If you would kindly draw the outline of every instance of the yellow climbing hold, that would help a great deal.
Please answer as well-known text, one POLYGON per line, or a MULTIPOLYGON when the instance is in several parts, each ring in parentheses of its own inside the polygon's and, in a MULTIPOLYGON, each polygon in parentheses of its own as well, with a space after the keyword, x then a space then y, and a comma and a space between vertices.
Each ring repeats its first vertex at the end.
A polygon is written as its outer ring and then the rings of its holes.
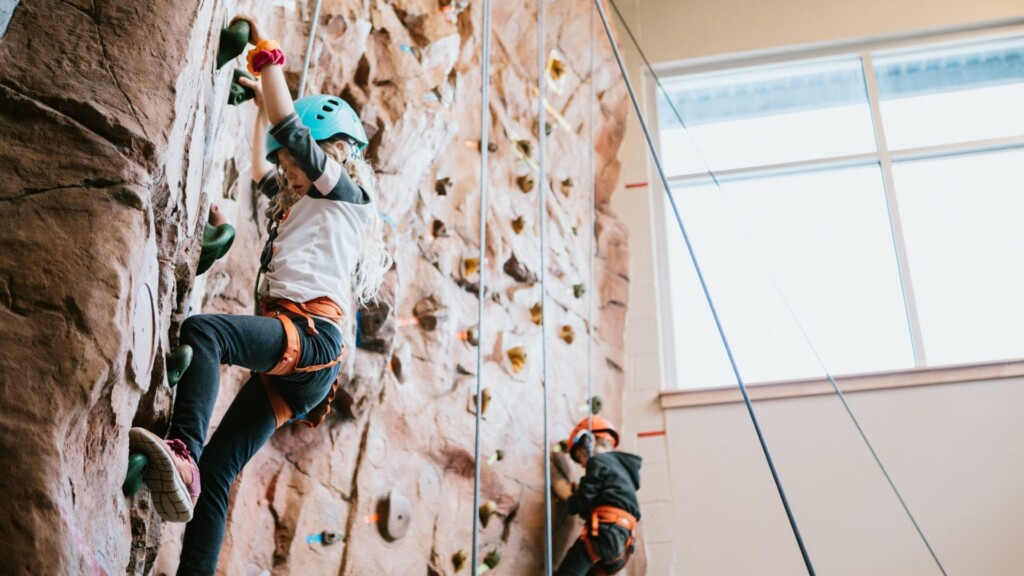
POLYGON ((539 325, 543 322, 543 308, 541 303, 537 303, 531 307, 530 311, 532 320, 534 324, 539 325))
POLYGON ((569 325, 563 325, 560 334, 560 338, 564 340, 568 344, 572 344, 575 338, 575 333, 573 327, 569 325))
POLYGON ((488 500, 482 504, 479 509, 479 516, 483 527, 486 528, 490 519, 498 511, 497 505, 494 501, 488 500))
POLYGON ((526 364, 527 358, 527 354, 524 348, 520 346, 508 349, 507 354, 509 359, 514 373, 517 374, 521 373, 526 364))

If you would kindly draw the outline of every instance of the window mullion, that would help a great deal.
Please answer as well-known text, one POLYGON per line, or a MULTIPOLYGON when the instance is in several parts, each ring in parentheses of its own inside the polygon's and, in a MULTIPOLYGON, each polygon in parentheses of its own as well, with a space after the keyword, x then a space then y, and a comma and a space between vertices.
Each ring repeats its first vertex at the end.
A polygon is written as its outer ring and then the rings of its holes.
POLYGON ((864 78, 874 129, 892 235, 900 277, 908 325, 916 366, 923 367, 927 365, 919 317, 903 232, 895 189, 892 168, 892 156, 887 146, 881 115, 879 95, 870 51, 861 54, 864 71, 864 78))

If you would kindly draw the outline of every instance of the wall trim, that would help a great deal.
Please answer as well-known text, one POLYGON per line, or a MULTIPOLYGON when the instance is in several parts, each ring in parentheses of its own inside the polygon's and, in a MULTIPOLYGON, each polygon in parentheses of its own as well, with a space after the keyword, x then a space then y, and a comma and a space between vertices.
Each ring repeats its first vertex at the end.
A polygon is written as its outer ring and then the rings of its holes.
MULTIPOLYGON (((834 377, 844 394, 859 392, 978 381, 987 381, 1024 376, 1024 359, 1019 361, 972 364, 842 376, 834 377)), ((658 395, 661 409, 682 408, 743 402, 742 396, 737 385, 709 388, 663 391, 658 395)), ((752 401, 803 397, 834 394, 835 390, 827 378, 812 378, 751 385, 746 386, 752 401)))

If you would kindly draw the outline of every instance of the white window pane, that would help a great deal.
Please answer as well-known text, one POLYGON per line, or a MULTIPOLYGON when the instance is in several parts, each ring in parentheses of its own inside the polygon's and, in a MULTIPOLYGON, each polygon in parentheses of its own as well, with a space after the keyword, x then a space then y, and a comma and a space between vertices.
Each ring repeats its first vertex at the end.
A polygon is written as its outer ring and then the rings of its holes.
POLYGON ((661 145, 668 172, 673 175, 703 173, 709 168, 714 171, 791 162, 809 159, 874 152, 876 147, 864 84, 862 63, 857 57, 839 60, 818 61, 681 78, 665 82, 667 97, 659 97, 659 116, 662 137, 661 145), (669 98, 681 116, 682 124, 668 104, 669 98))
POLYGON ((1024 358, 1024 150, 901 163, 893 165, 895 184, 927 360, 930 365, 954 364, 1024 358))
POLYGON ((892 150, 1024 135, 1024 46, 1024 37, 996 42, 978 43, 950 48, 931 48, 881 56, 874 58, 875 74, 879 89, 880 106, 887 145, 892 150))
MULTIPOLYGON (((823 372, 746 236, 749 235, 831 374, 855 373, 910 368, 914 364, 881 176, 877 166, 872 166, 725 183, 724 188, 728 203, 713 185, 679 187, 674 191, 744 380, 754 382, 822 376, 823 372)), ((735 383, 672 215, 668 215, 672 302, 680 388, 729 385, 735 383)))

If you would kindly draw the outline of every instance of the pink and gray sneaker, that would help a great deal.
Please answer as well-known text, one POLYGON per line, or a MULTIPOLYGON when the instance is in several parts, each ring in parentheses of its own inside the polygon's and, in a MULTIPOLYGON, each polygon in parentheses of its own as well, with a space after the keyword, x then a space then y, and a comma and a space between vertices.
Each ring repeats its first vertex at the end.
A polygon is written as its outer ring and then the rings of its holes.
POLYGON ((129 431, 130 451, 146 453, 150 461, 145 481, 150 490, 155 507, 162 519, 169 522, 187 522, 192 519, 193 510, 200 493, 200 481, 198 468, 182 440, 175 439, 165 440, 145 429, 136 427, 129 431))

